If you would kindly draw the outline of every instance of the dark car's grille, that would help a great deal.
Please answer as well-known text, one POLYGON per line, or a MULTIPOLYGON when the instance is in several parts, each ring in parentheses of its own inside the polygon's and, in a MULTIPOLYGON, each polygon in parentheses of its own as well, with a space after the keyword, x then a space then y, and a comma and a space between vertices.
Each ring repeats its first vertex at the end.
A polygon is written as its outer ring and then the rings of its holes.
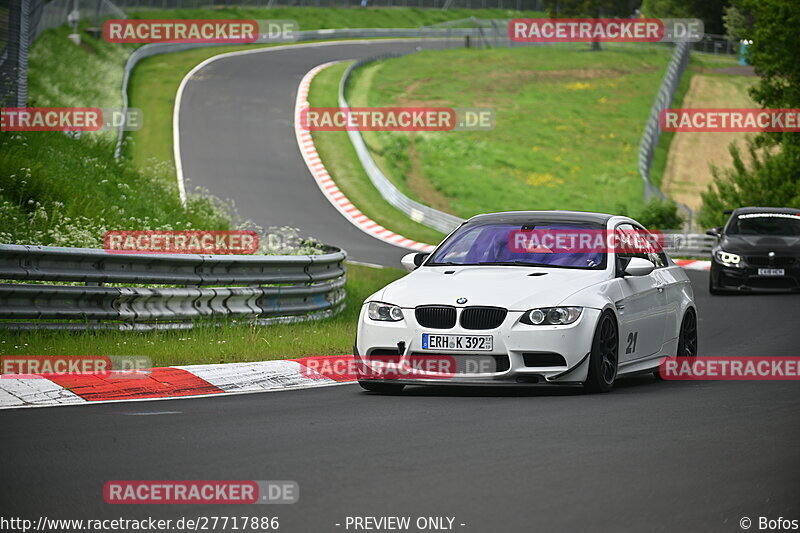
POLYGON ((790 266, 796 263, 797 258, 793 257, 775 257, 771 258, 767 256, 746 256, 747 263, 754 266, 762 266, 766 267, 771 266, 779 267, 790 266))
POLYGON ((746 286, 757 289, 793 289, 797 287, 797 282, 791 278, 786 278, 779 277, 775 278, 751 278, 746 282, 746 286))
POLYGON ((456 323, 456 310, 454 307, 442 306, 422 306, 415 309, 415 316, 418 323, 423 327, 435 329, 449 329, 454 327, 456 323))
POLYGON ((505 319, 507 314, 507 310, 503 308, 487 307, 468 307, 463 310, 460 319, 460 323, 463 328, 473 330, 493 329, 499 327, 505 319))

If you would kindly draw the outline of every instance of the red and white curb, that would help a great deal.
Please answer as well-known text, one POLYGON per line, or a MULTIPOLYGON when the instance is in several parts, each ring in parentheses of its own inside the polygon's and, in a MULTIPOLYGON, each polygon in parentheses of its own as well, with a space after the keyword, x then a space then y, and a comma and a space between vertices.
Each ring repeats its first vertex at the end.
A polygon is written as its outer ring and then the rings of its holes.
POLYGON ((314 144, 310 131, 304 130, 301 125, 301 114, 304 109, 309 107, 308 98, 309 87, 314 77, 324 69, 340 62, 334 61, 317 66, 308 72, 300 82, 295 107, 295 132, 299 148, 308 168, 322 192, 335 208, 348 220, 361 230, 374 237, 394 245, 416 251, 432 251, 434 246, 424 243, 417 242, 395 233, 385 228, 369 218, 357 209, 337 186, 329 174, 321 160, 314 144))
POLYGON ((685 269, 690 270, 695 270, 706 271, 710 270, 711 262, 707 260, 676 259, 675 258, 674 262, 685 269))
POLYGON ((176 399, 299 389, 334 385, 356 381, 352 366, 352 355, 339 355, 259 362, 199 365, 153 368, 148 376, 134 379, 114 379, 108 376, 92 375, 67 375, 40 377, 0 377, 0 409, 105 403, 115 401, 134 401, 164 399, 176 399))

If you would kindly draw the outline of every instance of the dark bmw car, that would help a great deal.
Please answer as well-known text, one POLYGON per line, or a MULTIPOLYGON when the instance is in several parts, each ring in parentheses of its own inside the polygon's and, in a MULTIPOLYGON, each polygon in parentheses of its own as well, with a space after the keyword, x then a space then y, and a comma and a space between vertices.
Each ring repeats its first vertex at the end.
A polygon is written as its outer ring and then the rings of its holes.
POLYGON ((711 293, 762 291, 800 291, 800 209, 747 207, 734 210, 724 228, 708 229, 707 234, 719 237, 719 242, 713 247, 709 288, 711 293))

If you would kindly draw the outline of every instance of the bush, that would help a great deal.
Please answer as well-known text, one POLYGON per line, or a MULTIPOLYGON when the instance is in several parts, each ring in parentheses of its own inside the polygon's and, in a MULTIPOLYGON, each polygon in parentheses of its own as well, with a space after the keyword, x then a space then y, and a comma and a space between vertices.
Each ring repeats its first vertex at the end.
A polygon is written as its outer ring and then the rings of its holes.
POLYGON ((800 207, 800 151, 789 144, 783 144, 781 152, 775 153, 763 151, 759 153, 756 142, 751 140, 747 146, 751 164, 746 164, 737 146, 732 144, 729 149, 733 159, 733 167, 726 169, 712 168, 714 180, 706 192, 702 193, 703 204, 698 217, 698 221, 702 226, 710 227, 723 225, 727 218, 723 210, 749 206, 772 207, 800 207))
POLYGON ((645 228, 662 230, 669 229, 678 229, 682 227, 684 222, 683 218, 678 212, 678 207, 676 203, 670 199, 664 200, 658 198, 654 198, 642 206, 632 214, 628 214, 628 211, 623 205, 617 209, 618 214, 625 216, 629 216, 642 224, 645 228))

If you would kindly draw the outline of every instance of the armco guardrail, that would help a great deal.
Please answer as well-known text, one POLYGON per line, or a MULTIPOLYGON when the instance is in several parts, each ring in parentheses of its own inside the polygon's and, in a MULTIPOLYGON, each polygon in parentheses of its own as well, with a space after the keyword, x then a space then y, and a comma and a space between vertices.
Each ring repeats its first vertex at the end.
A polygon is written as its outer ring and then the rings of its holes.
POLYGON ((231 317, 262 323, 299 321, 329 316, 341 310, 345 294, 345 252, 338 250, 321 255, 295 256, 260 256, 153 254, 118 254, 102 250, 16 245, 0 245, 0 279, 34 283, 0 283, 0 319, 36 321, 36 323, 0 322, 0 327, 15 329, 128 329, 189 328, 196 319, 231 317), (58 285, 41 282, 78 282, 86 285, 58 285), (182 285, 182 287, 136 287, 136 285, 182 285), (47 319, 73 322, 40 323, 47 319))
POLYGON ((672 256, 682 257, 705 258, 709 258, 713 247, 717 241, 715 237, 703 234, 696 234, 665 231, 665 235, 664 250, 672 256))
MULTIPOLYGON (((461 218, 435 209, 415 201, 404 195, 381 171, 372 157, 359 131, 354 129, 348 129, 348 135, 353 145, 361 164, 370 180, 386 201, 403 212, 413 220, 444 233, 449 233, 459 226, 463 221, 461 218)), ((389 57, 397 57, 401 54, 391 54, 372 57, 351 64, 342 78, 339 89, 339 106, 344 109, 349 107, 345 95, 345 88, 352 72, 357 68, 367 63, 389 57)))
MULTIPOLYGON (((655 100, 650 109, 650 114, 641 139, 638 154, 638 168, 644 183, 644 197, 645 201, 655 197, 666 199, 664 193, 651 182, 650 172, 655 150, 660 138, 661 132, 659 121, 660 113, 671 105, 675 93, 680 82, 681 77, 689 62, 691 51, 691 43, 681 42, 676 43, 673 54, 655 100)), ((693 224, 694 213, 689 207, 679 203, 678 206, 687 214, 689 227, 693 224)))
MULTIPOLYGON (((377 29, 323 29, 297 32, 297 42, 308 41, 340 39, 395 38, 458 38, 471 37, 486 38, 486 28, 402 28, 398 29, 384 28, 377 29)), ((131 72, 138 62, 145 58, 157 55, 211 46, 231 46, 237 43, 222 44, 218 43, 154 43, 145 45, 132 52, 126 63, 123 76, 122 91, 123 111, 127 111, 128 105, 127 89, 131 72)), ((126 125, 124 121, 126 113, 122 113, 123 119, 119 125, 114 156, 117 158, 121 157, 126 125)))

